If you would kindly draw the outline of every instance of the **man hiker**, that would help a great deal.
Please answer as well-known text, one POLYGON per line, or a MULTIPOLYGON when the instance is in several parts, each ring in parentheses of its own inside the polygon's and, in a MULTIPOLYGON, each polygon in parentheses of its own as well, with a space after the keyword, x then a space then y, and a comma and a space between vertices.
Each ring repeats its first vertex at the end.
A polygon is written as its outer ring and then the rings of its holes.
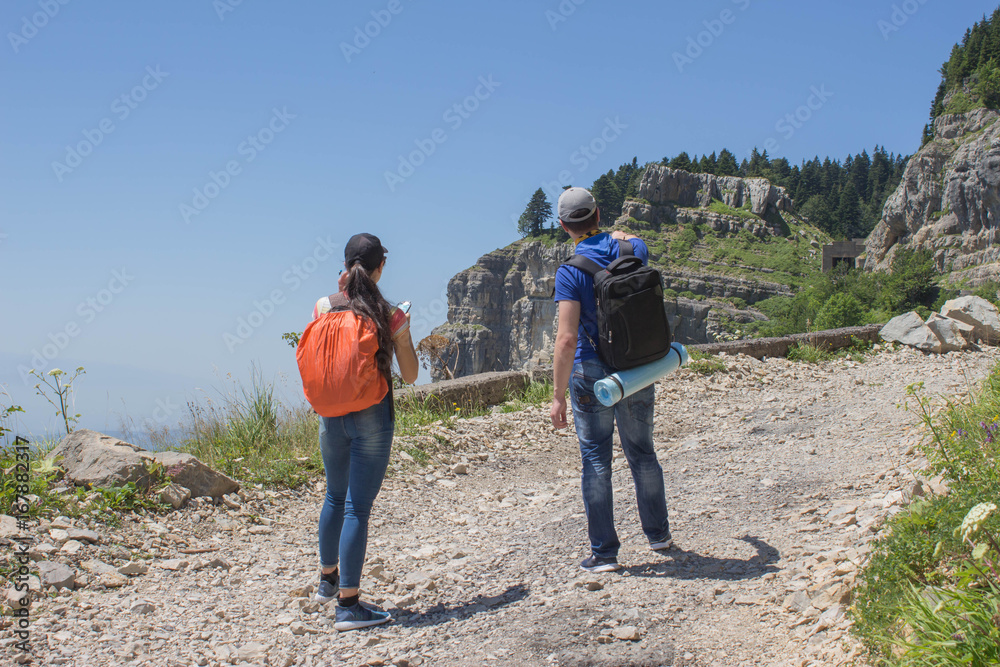
MULTIPOLYGON (((653 442, 653 418, 654 386, 649 386, 611 407, 604 407, 594 395, 594 383, 615 371, 601 359, 595 343, 598 339, 597 308, 593 277, 578 268, 564 264, 556 272, 554 300, 558 303, 558 326, 554 357, 554 396, 550 418, 556 430, 567 427, 567 387, 570 393, 575 426, 582 457, 582 491, 592 555, 581 563, 581 568, 591 572, 615 571, 621 568, 617 560, 620 544, 614 525, 612 482, 613 433, 616 420, 623 450, 634 480, 640 520, 645 535, 654 551, 666 550, 672 545, 662 469, 656 457, 653 442)), ((605 267, 620 255, 619 243, 630 244, 644 265, 648 263, 648 248, 638 237, 619 231, 608 234, 599 231, 600 213, 594 198, 586 189, 575 187, 564 190, 558 201, 558 216, 562 227, 576 244, 576 252, 605 267)))

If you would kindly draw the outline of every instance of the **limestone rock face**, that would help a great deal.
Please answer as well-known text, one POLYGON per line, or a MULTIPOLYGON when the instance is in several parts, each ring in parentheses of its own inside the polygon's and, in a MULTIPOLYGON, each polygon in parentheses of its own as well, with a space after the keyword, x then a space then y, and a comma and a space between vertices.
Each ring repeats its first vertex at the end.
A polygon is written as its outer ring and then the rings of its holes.
MULTIPOLYGON (((550 244, 543 241, 529 241, 497 250, 481 257, 476 265, 454 276, 448 285, 449 321, 432 332, 444 336, 452 342, 455 352, 445 360, 457 377, 487 372, 521 369, 550 362, 554 346, 558 311, 553 295, 556 269, 573 254, 572 244, 550 244)), ((679 298, 667 300, 664 305, 675 339, 682 343, 707 343, 706 327, 710 306, 697 301, 679 298)), ((432 369, 432 378, 439 381, 447 376, 439 369, 432 369)))
POLYGON ((66 472, 66 478, 79 485, 103 487, 108 486, 120 486, 132 481, 141 487, 148 487, 151 481, 148 469, 154 463, 163 466, 165 474, 179 484, 189 489, 193 495, 216 497, 238 490, 239 484, 227 476, 211 469, 191 454, 172 452, 153 453, 136 446, 106 435, 86 429, 79 429, 66 436, 51 453, 66 472))
POLYGON ((863 265, 867 270, 883 270, 888 268, 895 253, 900 247, 933 250, 940 271, 958 271, 974 285, 1000 276, 1000 157, 1000 114, 993 110, 979 109, 968 113, 942 116, 935 121, 935 137, 910 159, 899 186, 886 202, 881 220, 866 241, 866 254, 863 265))
MULTIPOLYGON (((792 211, 792 201, 784 189, 772 184, 766 179, 717 176, 709 174, 695 174, 658 165, 652 165, 645 170, 640 182, 637 200, 626 201, 623 207, 623 217, 630 217, 658 228, 662 223, 678 221, 679 209, 706 208, 716 199, 738 210, 748 205, 750 212, 763 218, 776 211, 792 211)), ((705 219, 698 221, 715 229, 715 225, 723 224, 729 227, 738 223, 757 237, 769 233, 775 235, 780 233, 779 229, 761 219, 749 219, 738 221, 706 211, 699 211, 698 215, 705 219)))

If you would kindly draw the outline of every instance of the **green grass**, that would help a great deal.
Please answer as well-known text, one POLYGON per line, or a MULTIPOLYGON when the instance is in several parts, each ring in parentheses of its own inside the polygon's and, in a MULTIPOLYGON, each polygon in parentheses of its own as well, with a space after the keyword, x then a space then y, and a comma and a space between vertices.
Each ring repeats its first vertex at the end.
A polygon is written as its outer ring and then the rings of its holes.
POLYGON ((873 663, 881 665, 994 665, 1000 657, 1000 543, 1000 518, 995 511, 974 530, 969 523, 969 510, 1000 497, 1000 470, 996 464, 1000 446, 995 436, 1000 428, 1000 364, 964 403, 925 395, 922 382, 908 387, 907 406, 918 415, 927 435, 923 448, 935 473, 941 473, 951 486, 949 494, 921 498, 887 521, 860 576, 852 612, 855 623, 852 631, 865 643, 873 663))
POLYGON ((724 373, 728 372, 728 368, 724 361, 715 356, 709 355, 696 351, 689 352, 690 358, 687 368, 697 373, 704 375, 712 375, 716 373, 724 373))
POLYGON ((731 216, 743 219, 763 220, 751 211, 748 204, 744 207, 738 209, 728 205, 717 199, 713 199, 708 208, 712 211, 719 214, 731 216))

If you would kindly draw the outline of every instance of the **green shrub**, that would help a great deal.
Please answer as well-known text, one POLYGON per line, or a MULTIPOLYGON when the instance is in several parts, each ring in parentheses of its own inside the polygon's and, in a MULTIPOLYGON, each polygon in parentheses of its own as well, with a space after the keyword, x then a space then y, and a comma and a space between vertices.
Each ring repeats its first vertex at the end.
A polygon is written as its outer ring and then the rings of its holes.
POLYGON ((817 330, 825 330, 856 326, 862 323, 864 316, 861 306, 855 297, 849 293, 840 292, 832 295, 825 303, 816 316, 815 326, 817 330))

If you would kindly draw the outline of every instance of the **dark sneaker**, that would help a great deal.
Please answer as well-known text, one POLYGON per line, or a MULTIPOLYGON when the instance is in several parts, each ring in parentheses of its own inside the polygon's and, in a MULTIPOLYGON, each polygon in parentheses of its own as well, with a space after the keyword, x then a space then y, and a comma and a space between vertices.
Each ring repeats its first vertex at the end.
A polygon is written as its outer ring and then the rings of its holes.
MULTIPOLYGON (((332 584, 326 580, 321 578, 314 599, 317 602, 325 604, 333 600, 337 597, 339 590, 339 583, 332 584)), ((339 572, 337 578, 339 582, 339 572)))
POLYGON ((386 612, 372 609, 364 606, 360 602, 350 607, 336 606, 336 620, 334 626, 337 631, 343 632, 386 623, 392 620, 390 615, 386 612))
POLYGON ((595 556, 591 556, 585 560, 580 564, 581 569, 591 572, 606 572, 615 571, 621 569, 621 565, 618 563, 616 558, 603 558, 595 556))
POLYGON ((664 540, 659 541, 651 543, 650 546, 651 550, 656 551, 666 550, 671 548, 673 541, 671 537, 669 537, 664 540))

